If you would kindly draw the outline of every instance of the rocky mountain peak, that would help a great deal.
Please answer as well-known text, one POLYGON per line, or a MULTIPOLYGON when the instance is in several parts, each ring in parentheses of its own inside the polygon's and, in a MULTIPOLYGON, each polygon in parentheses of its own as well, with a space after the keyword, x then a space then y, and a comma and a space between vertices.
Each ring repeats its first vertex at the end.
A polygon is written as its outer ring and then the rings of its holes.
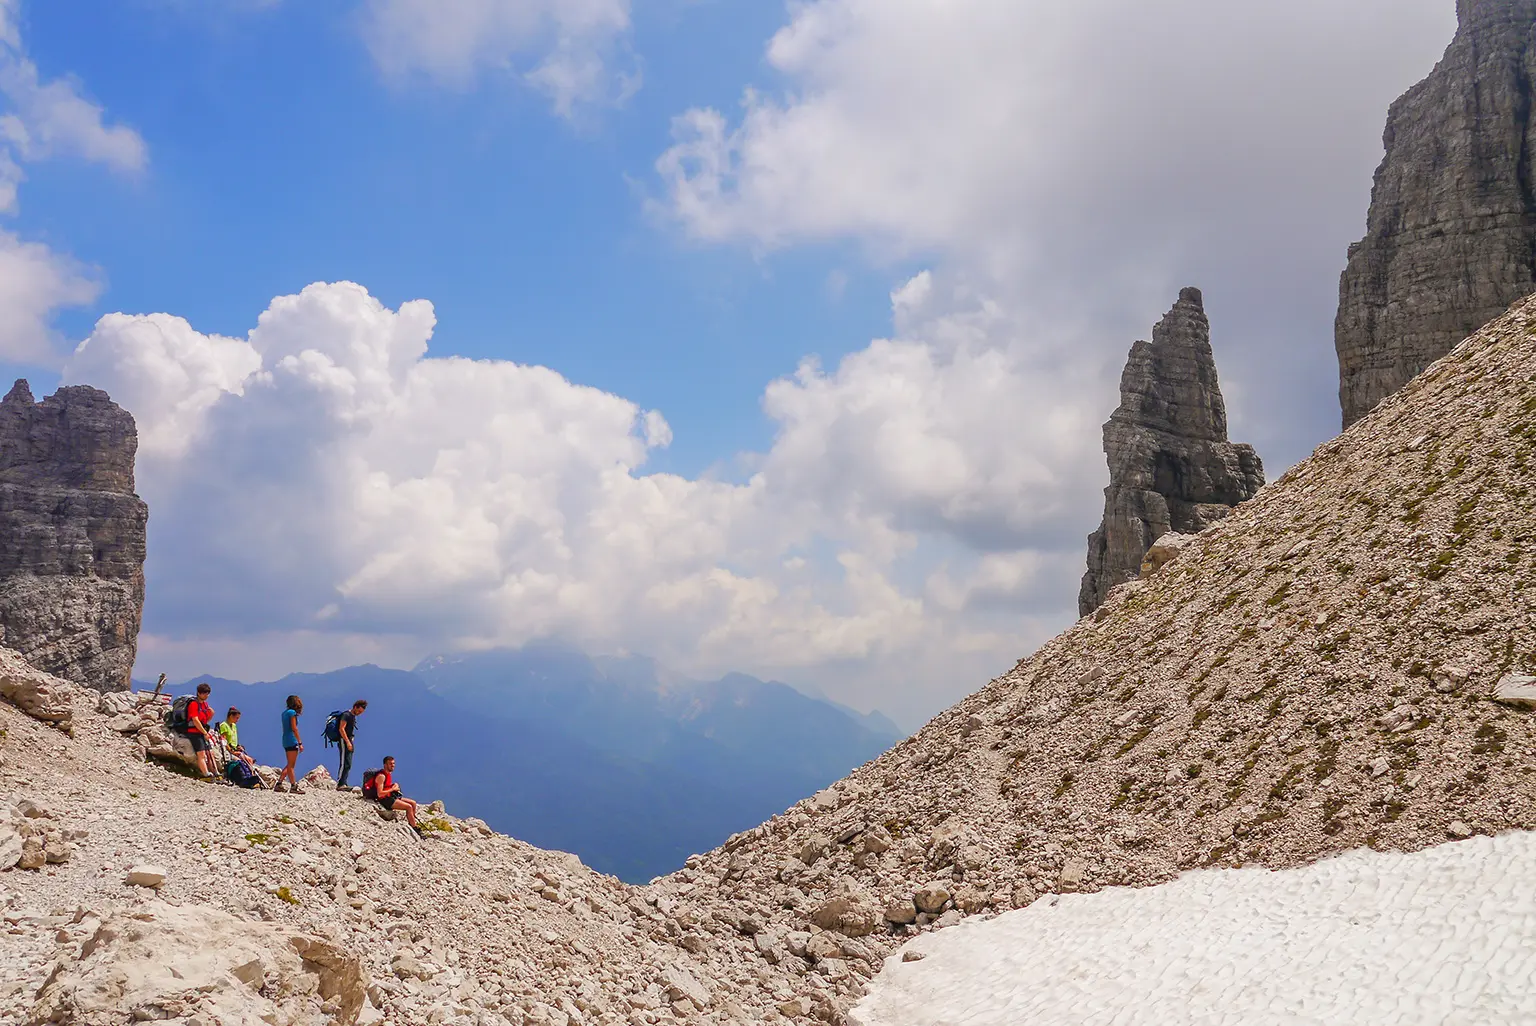
POLYGON ((99 689, 127 688, 142 617, 148 507, 134 494, 134 464, 138 439, 133 418, 101 390, 85 386, 67 386, 37 403, 26 380, 18 380, 0 404, 0 636, 38 668, 99 689))
POLYGON ((1252 447, 1229 443, 1226 408, 1218 380, 1201 290, 1189 286, 1153 330, 1151 342, 1137 341, 1132 348, 1121 381, 1121 403, 1104 428, 1104 444, 1110 471, 1103 524, 1089 539, 1088 566, 1080 594, 1080 612, 1085 615, 1098 608, 1113 587, 1135 578, 1152 543, 1169 532, 1196 533, 1227 514, 1233 506, 1252 497, 1264 483, 1262 463, 1252 447))
POLYGON ((1365 237, 1352 247, 1341 280, 1335 339, 1340 368, 1340 400, 1346 428, 1487 322, 1536 288, 1536 195, 1530 171, 1532 140, 1532 83, 1536 73, 1536 0, 1458 0, 1458 31, 1433 72, 1391 105, 1384 136, 1385 156, 1376 173, 1365 237))

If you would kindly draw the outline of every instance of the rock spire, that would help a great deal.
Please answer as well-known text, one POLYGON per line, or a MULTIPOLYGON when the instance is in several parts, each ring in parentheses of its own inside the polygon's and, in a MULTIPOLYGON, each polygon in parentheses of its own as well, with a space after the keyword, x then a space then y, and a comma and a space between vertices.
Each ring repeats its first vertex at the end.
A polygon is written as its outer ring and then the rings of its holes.
POLYGON ((1136 577, 1151 543, 1168 532, 1197 533, 1228 514, 1233 506, 1253 497, 1264 484, 1262 463, 1251 446, 1229 443, 1225 404, 1220 391, 1201 291, 1186 287, 1175 305, 1154 329, 1151 343, 1139 341, 1133 346, 1121 382, 1122 403, 1104 426, 1104 444, 1110 471, 1103 524, 1089 539, 1088 566, 1078 601, 1083 616, 1097 610, 1113 587, 1136 577))
POLYGON ((0 637, 38 669, 105 691, 129 687, 142 615, 148 506, 134 494, 134 462, 137 443, 135 420, 104 392, 87 386, 66 386, 41 402, 35 402, 26 380, 18 380, 0 404, 0 637))
POLYGON ((1385 129, 1385 158, 1376 172, 1366 236, 1351 248, 1341 283, 1335 337, 1340 369, 1340 398, 1345 428, 1516 301, 1536 289, 1536 196, 1532 168, 1532 84, 1536 74, 1536 0, 1458 0, 1458 29, 1443 58, 1429 76, 1392 104, 1385 129))

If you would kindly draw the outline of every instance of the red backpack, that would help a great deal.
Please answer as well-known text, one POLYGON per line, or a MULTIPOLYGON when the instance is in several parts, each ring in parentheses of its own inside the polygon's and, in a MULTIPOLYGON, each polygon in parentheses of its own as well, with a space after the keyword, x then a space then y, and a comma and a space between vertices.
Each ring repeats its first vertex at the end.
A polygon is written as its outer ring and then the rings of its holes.
POLYGON ((383 774, 383 769, 369 769, 364 772, 362 789, 365 797, 374 800, 378 800, 377 785, 378 778, 383 774))

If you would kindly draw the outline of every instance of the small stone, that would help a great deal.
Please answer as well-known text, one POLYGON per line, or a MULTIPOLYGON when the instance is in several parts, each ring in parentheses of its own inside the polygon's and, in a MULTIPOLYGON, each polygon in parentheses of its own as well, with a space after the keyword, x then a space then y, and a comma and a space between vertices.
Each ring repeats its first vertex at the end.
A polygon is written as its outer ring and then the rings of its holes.
POLYGON ((887 904, 884 913, 884 917, 888 922, 899 925, 910 925, 916 922, 918 911, 912 900, 898 899, 887 904))
POLYGON ((1447 828, 1447 833, 1451 838, 1459 840, 1471 837, 1473 832, 1469 826, 1463 821, 1457 820, 1451 822, 1447 828))
POLYGON ((907 950, 903 952, 901 960, 904 963, 910 963, 922 960, 926 957, 925 953, 913 950, 907 950))
POLYGON ((1059 880, 1059 886, 1062 891, 1074 891, 1080 888, 1086 875, 1086 863, 1081 859, 1074 858, 1066 860, 1062 869, 1059 880))
POLYGON ((133 866, 125 875, 125 883, 129 885, 147 887, 157 889, 163 885, 167 878, 167 871, 162 867, 154 865, 145 864, 133 866))
POLYGON ((1390 761, 1384 756, 1378 758, 1371 763, 1370 768, 1370 773, 1373 778, 1378 778, 1383 776, 1389 772, 1391 768, 1390 761))

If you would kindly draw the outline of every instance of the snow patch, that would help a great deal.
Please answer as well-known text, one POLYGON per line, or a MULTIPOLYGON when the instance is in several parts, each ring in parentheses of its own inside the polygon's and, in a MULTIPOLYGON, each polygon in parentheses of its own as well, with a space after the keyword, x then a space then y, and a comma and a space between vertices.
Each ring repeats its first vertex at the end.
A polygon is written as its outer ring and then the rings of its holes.
POLYGON ((1536 1022, 1536 888, 1536 833, 1517 833, 1450 844, 1412 854, 1358 851, 1301 869, 1200 871, 1158 887, 1044 898, 1026 909, 923 936, 906 947, 925 956, 907 964, 895 953, 850 1018, 858 1026, 1010 1026, 1017 1023, 1134 1026, 1387 1023, 1429 1026, 1536 1022))

